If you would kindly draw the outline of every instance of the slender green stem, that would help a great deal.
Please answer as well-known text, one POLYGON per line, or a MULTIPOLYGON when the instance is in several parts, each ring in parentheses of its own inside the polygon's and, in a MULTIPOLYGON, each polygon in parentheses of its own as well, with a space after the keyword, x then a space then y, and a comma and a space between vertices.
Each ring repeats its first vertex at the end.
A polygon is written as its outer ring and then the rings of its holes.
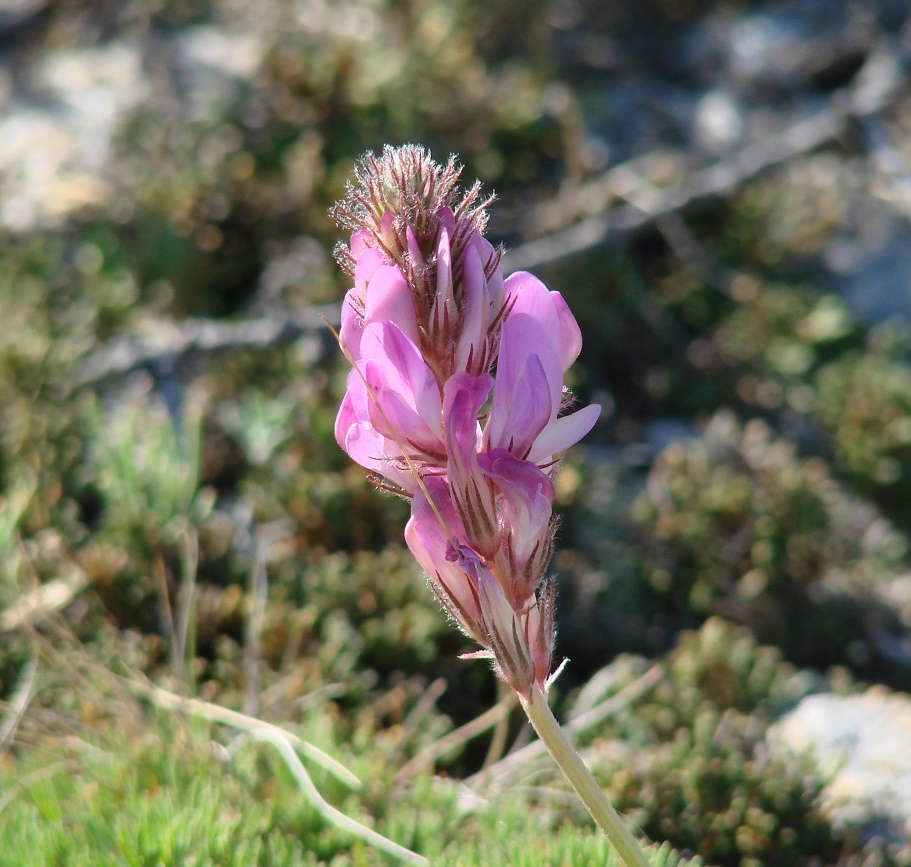
POLYGON ((606 835, 626 867, 649 867, 649 863, 643 851, 605 795, 553 716, 546 697, 539 687, 535 684, 528 699, 522 698, 522 705, 532 725, 596 822, 606 835))

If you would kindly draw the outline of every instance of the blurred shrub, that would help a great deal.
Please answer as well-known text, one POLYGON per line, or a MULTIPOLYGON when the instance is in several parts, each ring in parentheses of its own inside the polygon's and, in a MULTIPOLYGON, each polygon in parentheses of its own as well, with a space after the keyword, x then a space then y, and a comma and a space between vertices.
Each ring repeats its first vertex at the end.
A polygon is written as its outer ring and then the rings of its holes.
MULTIPOLYGON (((458 3, 336 2, 288 3, 270 0, 250 11, 231 3, 219 3, 218 24, 184 28, 173 41, 174 61, 169 82, 177 99, 148 100, 121 127, 114 152, 120 211, 127 217, 122 235, 136 259, 144 296, 182 314, 222 315, 240 310, 252 299, 269 264, 289 253, 301 239, 318 239, 323 251, 331 249, 338 235, 326 211, 341 194, 354 160, 365 150, 413 140, 423 141, 442 157, 459 152, 470 174, 502 187, 523 185, 549 174, 565 147, 560 118, 548 109, 545 97, 550 56, 544 4, 481 4, 467 0, 458 3), (531 51, 517 52, 516 41, 523 42, 531 51)), ((293 302, 325 300, 337 294, 339 275, 323 255, 293 286, 293 302)))
POLYGON ((819 405, 818 414, 831 433, 836 465, 859 489, 907 515, 907 492, 911 483, 911 366, 905 353, 900 354, 875 344, 867 353, 846 355, 826 366, 818 375, 819 405))
POLYGON ((858 863, 840 860, 857 853, 857 840, 834 831, 815 803, 823 781, 801 762, 786 763, 770 758, 763 744, 766 729, 775 716, 823 684, 823 679, 795 671, 774 648, 759 647, 749 633, 713 617, 696 633, 686 633, 664 663, 664 676, 647 695, 623 709, 591 747, 596 768, 610 783, 618 809, 636 815, 648 836, 703 855, 707 863, 734 867, 858 863))
POLYGON ((709 338, 709 345, 717 357, 711 367, 731 380, 737 399, 746 405, 765 411, 777 411, 787 408, 805 414, 813 409, 815 401, 812 376, 821 365, 858 342, 858 328, 843 302, 833 295, 819 295, 803 287, 783 284, 768 285, 753 277, 741 273, 732 281, 731 292, 737 304, 720 322, 709 338))
MULTIPOLYGON (((858 642, 870 653, 866 623, 878 609, 873 597, 876 584, 904 571, 908 549, 908 540, 871 508, 842 491, 820 459, 799 459, 790 443, 774 436, 762 422, 752 421, 742 428, 728 412, 717 415, 700 440, 672 445, 660 455, 651 472, 644 492, 634 505, 634 515, 649 535, 644 553, 645 576, 659 598, 675 609, 703 614, 718 613, 749 626, 759 640, 785 648, 790 659, 822 665, 851 662, 852 642, 858 642), (835 647, 827 637, 840 636, 835 647)), ((880 612, 879 622, 890 620, 880 612)))
POLYGON ((735 262, 746 261, 764 269, 794 270, 795 263, 817 253, 844 223, 853 193, 865 183, 862 171, 854 171, 852 165, 831 153, 819 153, 788 161, 780 170, 746 186, 738 197, 724 232, 724 245, 728 256, 735 262))

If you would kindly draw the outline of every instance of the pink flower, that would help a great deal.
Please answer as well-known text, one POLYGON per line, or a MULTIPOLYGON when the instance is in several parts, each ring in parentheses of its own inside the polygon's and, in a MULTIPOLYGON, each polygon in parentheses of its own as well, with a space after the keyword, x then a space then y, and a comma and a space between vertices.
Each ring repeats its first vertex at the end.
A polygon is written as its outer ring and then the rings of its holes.
POLYGON ((475 376, 468 373, 457 373, 446 383, 444 408, 445 422, 445 444, 447 457, 446 472, 453 501, 474 548, 486 557, 492 557, 497 550, 500 534, 494 488, 480 470, 478 449, 481 433, 478 416, 486 402, 494 381, 489 375, 475 376))
POLYGON ((385 477, 412 494, 419 484, 405 456, 415 465, 439 465, 445 462, 445 451, 442 441, 441 394, 435 378, 415 345, 395 323, 374 320, 363 329, 358 346, 360 357, 348 378, 348 390, 336 422, 336 438, 342 448, 361 465, 385 477))
POLYGON ((339 256, 355 281, 345 300, 339 341, 354 366, 336 423, 336 439, 352 458, 412 501, 412 514, 405 531, 406 543, 427 574, 436 598, 465 633, 479 643, 500 677, 526 697, 534 684, 546 685, 553 647, 553 588, 545 573, 552 553, 555 524, 552 511, 559 454, 591 430, 601 410, 595 405, 567 414, 571 400, 563 385, 564 375, 581 350, 581 333, 562 296, 525 272, 503 279, 499 253, 483 236, 486 203, 476 206, 477 184, 455 205, 456 165, 436 166, 422 149, 405 148, 366 158, 358 170, 359 185, 336 212, 354 232, 339 256))

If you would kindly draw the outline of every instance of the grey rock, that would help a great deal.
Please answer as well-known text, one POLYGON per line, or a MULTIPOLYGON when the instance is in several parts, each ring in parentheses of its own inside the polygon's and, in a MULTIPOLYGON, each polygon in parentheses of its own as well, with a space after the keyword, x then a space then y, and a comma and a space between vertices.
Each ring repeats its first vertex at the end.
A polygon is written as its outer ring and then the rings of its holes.
POLYGON ((861 826, 871 836, 884 834, 896 842, 906 841, 911 835, 911 696, 873 689, 857 696, 815 695, 805 698, 769 731, 769 747, 784 754, 812 755, 820 771, 828 778, 822 794, 822 807, 837 824, 861 826))

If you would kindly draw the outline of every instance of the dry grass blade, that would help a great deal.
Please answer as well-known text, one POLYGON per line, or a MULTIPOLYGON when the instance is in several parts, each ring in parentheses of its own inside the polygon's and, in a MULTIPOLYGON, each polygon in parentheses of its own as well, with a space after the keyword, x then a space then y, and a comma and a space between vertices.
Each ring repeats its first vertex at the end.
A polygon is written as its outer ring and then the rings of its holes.
POLYGON ((423 865, 429 865, 429 861, 422 856, 397 844, 358 822, 340 811, 323 799, 314 785, 288 739, 280 729, 261 727, 249 733, 253 738, 270 744, 275 747, 285 762, 303 792, 323 818, 339 828, 346 831, 405 863, 423 865))
POLYGON ((250 611, 246 623, 243 656, 243 668, 245 678, 243 708, 245 713, 253 715, 258 712, 261 695, 261 639, 268 593, 268 583, 266 567, 268 541, 258 537, 254 543, 254 554, 248 581, 248 595, 250 602, 250 611))
POLYGON ((255 740, 272 745, 279 753, 304 794, 323 818, 335 826, 363 840, 370 845, 406 863, 424 865, 429 863, 425 858, 386 838, 343 813, 327 802, 318 791, 297 754, 297 750, 316 762, 352 789, 360 789, 360 781, 338 762, 317 748, 280 727, 229 709, 197 699, 185 698, 153 685, 132 681, 128 683, 158 707, 190 714, 243 731, 255 740))
POLYGON ((400 769, 395 779, 396 783, 400 784, 405 782, 423 769, 448 753, 462 746, 485 731, 493 727, 506 718, 517 702, 515 694, 511 690, 503 699, 481 715, 431 744, 416 755, 400 769))
POLYGON ((10 699, 7 712, 0 726, 0 750, 2 750, 5 743, 13 737, 33 695, 34 682, 37 669, 37 654, 33 654, 24 668, 16 689, 10 699))
POLYGON ((203 700, 180 696, 149 683, 143 683, 136 680, 125 681, 128 687, 160 708, 180 712, 221 724, 252 735, 262 731, 272 732, 275 737, 282 738, 308 758, 318 764, 352 790, 360 790, 362 785, 359 779, 340 763, 321 750, 290 732, 266 721, 203 700))
POLYGON ((87 578, 82 571, 74 567, 70 575, 47 582, 21 597, 18 601, 0 614, 0 633, 8 632, 31 625, 68 605, 87 585, 87 578))

